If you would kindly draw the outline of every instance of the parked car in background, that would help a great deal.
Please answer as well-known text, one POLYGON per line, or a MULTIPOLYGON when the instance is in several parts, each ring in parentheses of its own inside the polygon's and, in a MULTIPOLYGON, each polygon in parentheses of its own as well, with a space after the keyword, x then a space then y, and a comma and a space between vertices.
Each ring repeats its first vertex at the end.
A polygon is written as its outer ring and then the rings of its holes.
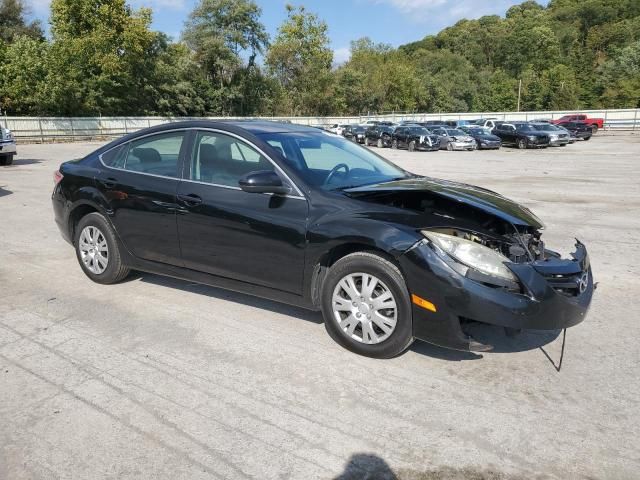
POLYGON ((515 146, 521 149, 534 148, 545 148, 549 146, 550 142, 550 138, 547 133, 539 131, 532 125, 527 122, 518 122, 514 123, 498 122, 492 133, 501 138, 503 145, 510 145, 515 146))
POLYGON ((604 128, 604 119, 600 118, 591 118, 584 114, 573 114, 571 115, 566 115, 558 119, 552 121, 553 124, 559 125, 563 125, 570 122, 582 122, 590 126, 594 135, 598 130, 604 128))
POLYGON ((364 143, 366 127, 361 125, 348 125, 343 131, 343 136, 348 139, 354 142, 359 143, 364 143))
POLYGON ((559 125, 555 125, 556 127, 557 128, 558 128, 569 135, 569 144, 572 144, 576 142, 577 141, 577 137, 574 133, 559 125))
POLYGON ((17 147, 16 141, 11 131, 4 127, 0 126, 0 166, 7 165, 11 165, 13 162, 14 156, 17 155, 17 147))
POLYGON ((420 150, 423 151, 437 151, 440 147, 440 138, 424 127, 407 125, 397 127, 392 134, 392 148, 396 149, 401 148, 406 148, 410 151, 420 150))
POLYGON ((498 122, 498 120, 494 118, 487 118, 485 119, 480 119, 476 120, 474 124, 480 126, 485 127, 491 130, 495 128, 498 122))
POLYGON ((447 125, 441 120, 426 120, 428 121, 420 122, 420 123, 427 128, 438 127, 442 127, 447 125))
POLYGON ((474 150, 478 147, 475 139, 460 129, 456 129, 444 127, 440 127, 430 130, 440 138, 440 149, 445 149, 450 151, 455 150, 465 150, 469 151, 474 150))
POLYGON ((466 125, 459 128, 468 135, 474 138, 478 149, 499 149, 502 144, 500 137, 493 135, 488 128, 475 125, 466 125))
POLYGON ((395 127, 380 124, 380 125, 373 126, 366 129, 364 142, 365 146, 374 145, 379 148, 390 147, 392 140, 392 135, 395 127))
POLYGON ((569 131, 576 139, 582 139, 586 141, 590 140, 593 134, 593 130, 591 125, 584 122, 568 122, 557 125, 562 127, 569 131))
POLYGON ((545 133, 549 135, 549 146, 559 146, 563 147, 570 143, 570 134, 566 130, 559 127, 555 125, 549 123, 539 122, 528 122, 532 125, 539 131, 545 133))
POLYGON ((343 134, 343 130, 349 125, 347 124, 332 124, 328 129, 329 132, 334 133, 338 135, 342 135, 343 134))

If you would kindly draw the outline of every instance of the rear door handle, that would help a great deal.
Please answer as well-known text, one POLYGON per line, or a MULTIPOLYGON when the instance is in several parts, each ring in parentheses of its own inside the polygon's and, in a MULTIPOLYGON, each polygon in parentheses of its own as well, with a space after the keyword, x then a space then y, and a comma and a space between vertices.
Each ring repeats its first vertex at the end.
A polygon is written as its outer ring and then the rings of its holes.
POLYGON ((177 197, 180 201, 190 206, 196 206, 202 204, 203 201, 201 197, 197 195, 193 194, 184 195, 182 194, 178 194, 177 197))

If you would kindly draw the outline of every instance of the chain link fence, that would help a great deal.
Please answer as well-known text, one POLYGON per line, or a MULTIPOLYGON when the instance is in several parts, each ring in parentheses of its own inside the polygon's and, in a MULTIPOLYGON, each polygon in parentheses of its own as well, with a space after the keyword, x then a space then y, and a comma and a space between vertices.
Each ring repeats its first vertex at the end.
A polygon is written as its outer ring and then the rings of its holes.
POLYGON ((640 131, 640 109, 618 109, 612 110, 510 112, 457 113, 391 113, 341 117, 165 117, 18 117, 8 116, 0 117, 5 126, 11 130, 16 138, 22 143, 35 142, 73 141, 114 138, 146 128, 170 122, 189 120, 266 120, 287 122, 315 126, 328 126, 336 124, 362 123, 368 120, 382 120, 398 122, 405 120, 423 121, 432 120, 467 120, 483 118, 513 121, 525 121, 543 119, 548 120, 557 119, 564 115, 581 113, 596 118, 604 118, 604 130, 640 131))

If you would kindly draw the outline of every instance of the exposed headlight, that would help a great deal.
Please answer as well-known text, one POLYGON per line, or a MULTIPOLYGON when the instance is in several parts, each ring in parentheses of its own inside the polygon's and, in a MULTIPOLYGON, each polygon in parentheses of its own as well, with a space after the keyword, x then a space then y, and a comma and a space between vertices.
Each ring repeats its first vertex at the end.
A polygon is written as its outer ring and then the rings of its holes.
MULTIPOLYGON (((478 243, 450 235, 427 231, 422 231, 423 235, 433 243, 438 248, 458 262, 469 268, 474 269, 485 275, 498 278, 508 282, 517 282, 517 279, 511 270, 505 266, 505 262, 511 262, 508 258, 493 250, 478 243)), ((466 275, 468 272, 457 270, 461 273, 466 275)))
POLYGON ((535 136, 527 136, 527 139, 533 141, 534 141, 538 138, 535 136))

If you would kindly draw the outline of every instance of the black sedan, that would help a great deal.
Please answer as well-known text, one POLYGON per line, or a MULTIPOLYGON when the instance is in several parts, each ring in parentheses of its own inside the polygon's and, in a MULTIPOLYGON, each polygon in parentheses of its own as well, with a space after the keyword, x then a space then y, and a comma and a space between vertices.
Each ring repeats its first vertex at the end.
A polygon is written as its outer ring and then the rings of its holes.
POLYGON ((484 127, 473 125, 465 125, 458 128, 473 138, 476 142, 478 149, 499 149, 502 144, 500 137, 492 134, 484 127))
POLYGON ((560 329, 582 322, 591 302, 594 285, 587 250, 580 242, 570 260, 546 249, 541 237, 542 222, 528 209, 496 193, 478 187, 410 174, 369 150, 339 136, 308 127, 282 123, 197 121, 174 123, 140 131, 110 143, 83 158, 63 163, 56 173, 52 198, 55 220, 64 238, 74 246, 79 264, 86 275, 97 283, 110 284, 124 280, 131 270, 151 272, 243 292, 323 312, 327 331, 338 343, 355 352, 374 357, 392 357, 404 351, 416 338, 450 348, 479 351, 492 348, 473 339, 468 333, 468 322, 473 321, 516 329, 560 329))
POLYGON ((531 124, 524 122, 516 122, 512 123, 498 122, 492 132, 492 133, 499 137, 504 145, 510 145, 518 147, 519 149, 536 148, 547 148, 550 144, 550 138, 549 134, 538 130, 531 124))
POLYGON ((424 127, 418 126, 404 125, 396 128, 393 132, 391 140, 391 147, 394 149, 405 148, 411 151, 419 150, 422 151, 436 151, 440 149, 440 138, 424 127))
POLYGON ((342 135, 346 138, 356 143, 365 143, 365 137, 366 127, 359 125, 349 125, 343 130, 342 135))
POLYGON ((365 131, 365 135, 364 142, 365 146, 374 145, 379 148, 390 147, 392 140, 392 135, 395 127, 387 125, 378 124, 374 126, 370 127, 365 131))
POLYGON ((587 123, 581 122, 562 122, 556 126, 561 127, 568 131, 573 138, 578 139, 582 139, 586 141, 590 140, 593 134, 593 127, 587 123))

